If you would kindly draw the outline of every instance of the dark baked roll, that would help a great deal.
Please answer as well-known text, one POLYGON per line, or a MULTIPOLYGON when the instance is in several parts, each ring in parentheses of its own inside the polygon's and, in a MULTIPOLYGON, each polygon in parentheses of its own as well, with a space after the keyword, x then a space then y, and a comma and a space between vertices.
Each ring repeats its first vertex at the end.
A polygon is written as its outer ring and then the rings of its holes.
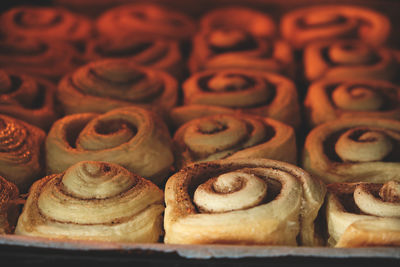
POLYGON ((142 3, 144 4, 132 4, 122 5, 111 9, 102 14, 97 20, 96 24, 98 32, 105 37, 114 38, 126 36, 132 36, 149 39, 170 39, 180 41, 188 41, 195 31, 196 29, 194 22, 188 17, 181 13, 159 5, 142 3))
POLYGON ((79 42, 84 40, 90 37, 92 30, 92 25, 89 19, 77 14, 71 12, 66 9, 53 7, 25 6, 19 6, 11 9, 2 14, 0 18, 1 24, 2 24, 1 31, 10 36, 23 36, 28 39, 35 38, 46 40, 54 39, 66 41, 79 42))
POLYGON ((0 115, 0 176, 16 184, 21 192, 26 192, 30 185, 43 174, 44 167, 43 164, 43 146, 46 135, 44 131, 34 126, 19 120, 4 115, 0 115))
POLYGON ((51 83, 45 80, 31 77, 13 72, 7 72, 0 69, 0 113, 8 115, 13 117, 18 118, 43 129, 48 130, 53 122, 57 117, 54 101, 55 97, 55 86, 51 83))
POLYGON ((376 11, 364 7, 340 5, 322 5, 302 8, 289 12, 282 17, 281 22, 281 34, 286 39, 297 49, 301 49, 309 43, 319 40, 354 39, 359 39, 364 42, 374 45, 382 45, 388 38, 390 31, 390 21, 386 16, 376 11))
POLYGON ((96 112, 103 113, 119 107, 134 105, 140 105, 147 108, 161 109, 166 112, 177 104, 178 96, 178 85, 176 80, 170 75, 165 72, 140 66, 130 60, 112 59, 105 59, 107 60, 95 61, 81 67, 74 72, 64 77, 58 85, 57 96, 67 114, 87 112, 96 112))
POLYGON ((268 39, 263 37, 256 36, 243 30, 237 29, 231 29, 212 29, 208 31, 202 31, 195 36, 193 43, 193 48, 189 64, 190 71, 193 73, 205 69, 217 69, 236 68, 251 69, 275 72, 290 76, 294 75, 294 65, 292 51, 290 47, 285 41, 268 39))
POLYGON ((38 181, 33 185, 17 225, 16 234, 40 237, 85 240, 124 242, 157 242, 162 232, 163 193, 156 185, 118 165, 104 162, 83 161, 72 166, 62 173, 48 176, 38 181))
POLYGON ((242 114, 230 115, 229 114, 208 116, 190 121, 180 127, 175 133, 173 138, 175 153, 175 165, 179 169, 191 163, 197 162, 210 161, 220 159, 251 158, 266 158, 284 161, 295 164, 297 155, 296 142, 294 130, 289 126, 277 121, 268 118, 260 117, 254 115, 242 114))
POLYGON ((377 118, 400 119, 400 87, 389 82, 377 80, 359 79, 344 79, 331 78, 319 80, 311 84, 308 90, 305 103, 309 124, 313 127, 325 122, 340 118, 345 118, 364 117, 377 118))
POLYGON ((189 106, 195 104, 224 107, 225 108, 231 108, 243 112, 272 118, 290 125, 296 127, 300 124, 300 120, 299 107, 295 85, 291 81, 284 77, 276 74, 266 72, 237 69, 229 69, 225 70, 211 70, 195 73, 183 83, 184 104, 189 106))
POLYGON ((165 189, 165 197, 166 207, 164 219, 165 237, 163 242, 171 244, 218 244, 299 245, 313 246, 322 244, 321 238, 315 230, 315 219, 324 200, 326 189, 322 182, 313 178, 303 170, 293 165, 282 162, 264 159, 232 159, 207 162, 189 165, 168 179, 165 189))
POLYGON ((177 78, 181 78, 183 76, 184 66, 182 57, 178 42, 171 40, 145 40, 141 38, 133 38, 131 36, 123 38, 100 38, 89 41, 86 48, 86 59, 90 61, 111 58, 126 58, 140 65, 165 71, 177 78))
POLYGON ((0 41, 0 67, 4 69, 11 70, 16 72, 44 78, 54 81, 58 81, 63 76, 77 67, 80 63, 78 54, 75 48, 71 45, 63 42, 51 40, 42 40, 25 37, 11 37, 0 41))
POLYGON ((200 20, 200 30, 209 31, 220 29, 226 29, 237 30, 241 31, 246 32, 254 36, 261 37, 271 37, 275 36, 276 32, 276 27, 275 23, 271 17, 266 14, 253 9, 237 6, 227 6, 229 7, 218 8, 210 11, 204 15, 200 20))
POLYGON ((61 173, 75 163, 86 160, 104 161, 118 164, 137 174, 149 179, 160 185, 166 178, 174 161, 172 149, 172 141, 167 128, 162 119, 152 112, 135 106, 131 106, 113 110, 101 115, 94 113, 83 113, 66 116, 53 124, 46 140, 46 160, 48 173, 61 173))
POLYGON ((313 43, 307 46, 304 51, 304 69, 306 78, 311 81, 321 78, 336 78, 340 79, 344 78, 361 79, 394 80, 398 76, 399 64, 395 58, 392 50, 384 47, 373 47, 360 41, 350 40, 339 40, 335 41, 330 40, 326 41, 321 41, 313 43))
POLYGON ((314 128, 307 137, 305 143, 303 157, 303 168, 327 183, 350 182, 376 182, 380 183, 392 180, 398 180, 400 176, 400 122, 395 120, 372 118, 348 118, 328 122, 314 128))
POLYGON ((326 215, 329 237, 328 242, 330 246, 344 247, 383 246, 400 246, 400 183, 398 179, 397 181, 390 181, 383 184, 377 183, 341 183, 328 185, 328 190, 326 210, 326 215))
POLYGON ((9 234, 13 232, 13 226, 15 226, 16 219, 18 215, 17 208, 17 200, 19 196, 19 191, 16 185, 8 181, 0 176, 0 234, 9 234))

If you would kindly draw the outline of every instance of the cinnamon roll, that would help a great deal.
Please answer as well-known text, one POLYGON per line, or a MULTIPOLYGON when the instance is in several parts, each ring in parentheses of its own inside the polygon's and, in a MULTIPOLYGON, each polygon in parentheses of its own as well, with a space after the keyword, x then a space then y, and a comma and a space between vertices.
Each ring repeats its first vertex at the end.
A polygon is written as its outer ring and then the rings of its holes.
POLYGON ((127 170, 119 165, 103 162, 84 161, 76 164, 67 169, 64 173, 51 175, 36 182, 32 187, 16 228, 16 234, 23 235, 54 238, 123 242, 157 242, 162 232, 163 192, 151 182, 127 170))
POLYGON ((33 78, 25 75, 21 75, 13 72, 7 72, 0 69, 0 113, 8 115, 28 122, 45 130, 49 129, 52 123, 57 117, 55 109, 54 99, 55 93, 55 86, 51 83, 45 80, 33 78))
POLYGON ((25 192, 33 182, 36 179, 42 175, 43 169, 42 155, 43 145, 46 135, 44 131, 34 126, 19 120, 4 115, 0 115, 0 176, 16 184, 21 192, 25 192))
POLYGON ((364 7, 340 5, 324 5, 318 6, 307 7, 292 11, 284 15, 281 20, 281 34, 286 39, 297 49, 301 49, 309 43, 319 40, 346 39, 358 39, 372 45, 382 45, 388 38, 390 31, 390 21, 386 16, 376 11, 364 7))
POLYGON ((164 242, 174 244, 248 244, 271 245, 305 245, 310 246, 321 244, 321 240, 315 230, 314 221, 323 202, 326 189, 322 182, 313 178, 308 174, 296 166, 282 162, 264 159, 233 159, 194 164, 188 166, 168 179, 165 189, 165 197, 166 207, 164 220, 165 234, 164 242))
POLYGON ((285 41, 268 39, 252 35, 250 33, 237 29, 215 29, 208 31, 203 31, 197 34, 194 39, 192 52, 189 63, 189 68, 192 73, 206 69, 217 69, 236 68, 251 69, 275 72, 290 76, 294 76, 294 65, 292 51, 290 47, 285 41))
POLYGON ((339 118, 372 117, 393 119, 400 120, 400 87, 389 82, 377 80, 357 79, 339 79, 331 78, 317 81, 311 84, 308 90, 305 102, 309 123, 313 127, 322 123, 339 118))
POLYGON ((275 23, 271 17, 266 14, 253 9, 243 7, 235 6, 230 6, 228 7, 218 8, 210 11, 203 16, 200 21, 200 29, 207 32, 212 30, 225 29, 237 30, 247 32, 253 36, 262 37, 271 37, 275 36, 276 32, 276 27, 275 23))
POLYGON ((225 158, 229 159, 242 158, 266 158, 284 161, 295 164, 296 162, 296 145, 295 134, 293 128, 280 122, 267 118, 260 117, 252 115, 227 115, 219 115, 209 116, 193 120, 180 127, 175 133, 173 138, 174 142, 176 165, 179 169, 191 163, 216 160, 225 158))
POLYGON ((102 14, 97 20, 96 24, 98 32, 103 36, 111 38, 115 38, 123 36, 134 36, 149 39, 168 39, 180 41, 188 41, 196 29, 194 22, 188 17, 181 13, 159 5, 142 3, 144 4, 128 4, 119 6, 111 9, 102 14), (118 28, 118 32, 114 30, 118 28))
POLYGON ((303 160, 303 168, 327 183, 348 182, 384 182, 400 178, 400 122, 395 120, 371 118, 346 118, 325 123, 315 128, 310 132, 305 141, 303 160))
POLYGON ((236 69, 229 69, 225 70, 210 70, 201 72, 194 74, 186 80, 182 86, 184 97, 184 104, 187 105, 197 104, 230 108, 247 113, 268 117, 281 121, 290 125, 296 127, 300 124, 299 107, 295 85, 291 81, 284 77, 276 74, 265 72, 236 69))
POLYGON ((138 64, 165 71, 177 78, 181 78, 183 74, 183 68, 184 68, 182 56, 177 42, 170 40, 145 40, 137 38, 132 38, 131 36, 128 38, 105 38, 93 39, 87 43, 86 52, 86 58, 91 61, 109 58, 127 58, 138 64))
POLYGON ((383 184, 371 183, 341 183, 328 185, 328 192, 326 210, 327 223, 329 235, 328 243, 332 246, 342 247, 381 246, 400 246, 400 183, 398 179, 397 181, 389 181, 383 184))
POLYGON ((14 220, 18 215, 16 202, 19 195, 19 191, 16 185, 8 181, 0 176, 0 234, 9 234, 13 232, 13 228, 14 220))
POLYGON ((393 51, 384 47, 376 48, 360 41, 350 40, 343 40, 333 41, 330 40, 326 41, 321 41, 313 43, 307 46, 304 51, 304 69, 306 78, 311 81, 321 78, 345 78, 362 79, 393 80, 397 77, 399 65, 394 56, 393 51))
POLYGON ((53 7, 23 6, 18 6, 7 11, 1 15, 0 20, 2 25, 1 30, 4 33, 9 36, 23 36, 29 39, 36 38, 44 40, 55 39, 65 41, 79 42, 85 40, 91 35, 92 29, 92 23, 85 17, 71 12, 66 9, 53 7))
POLYGON ((103 113, 119 107, 134 105, 140 105, 147 108, 159 108, 166 111, 177 105, 178 95, 178 85, 176 80, 168 74, 162 71, 139 66, 130 60, 112 59, 106 59, 99 61, 91 62, 72 73, 64 77, 58 85, 57 96, 67 114, 87 112, 96 112, 103 113))
POLYGON ((48 79, 54 81, 58 81, 63 76, 77 67, 81 63, 78 59, 78 52, 73 46, 63 42, 50 40, 42 40, 21 36, 23 37, 11 37, 0 41, 0 67, 9 70, 34 76, 48 79))
POLYGON ((105 161, 118 164, 137 174, 147 178, 158 184, 166 178, 174 159, 172 149, 172 141, 167 128, 162 119, 152 112, 135 106, 131 106, 113 110, 101 115, 94 113, 83 113, 66 116, 53 124, 46 140, 46 160, 48 173, 61 173, 75 163, 86 160, 105 161))

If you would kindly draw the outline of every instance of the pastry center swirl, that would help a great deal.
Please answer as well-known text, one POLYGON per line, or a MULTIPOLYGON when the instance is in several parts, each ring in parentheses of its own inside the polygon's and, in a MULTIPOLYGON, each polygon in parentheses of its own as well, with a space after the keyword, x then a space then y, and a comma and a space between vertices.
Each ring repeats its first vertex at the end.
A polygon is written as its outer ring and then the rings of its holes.
POLYGON ((342 84, 335 89, 332 94, 332 99, 335 105, 341 109, 345 110, 358 111, 374 111, 378 110, 383 106, 384 102, 382 95, 379 91, 369 87, 365 85, 356 85, 342 84))
POLYGON ((366 64, 364 65, 370 64, 375 61, 377 56, 373 49, 372 49, 366 44, 359 42, 340 42, 332 45, 329 49, 329 57, 331 61, 337 64, 346 65, 361 65, 366 64))
POLYGON ((391 137, 381 130, 377 129, 366 129, 359 127, 347 131, 340 136, 335 146, 336 152, 341 159, 346 162, 366 162, 383 160, 387 156, 390 154, 394 147, 394 145, 391 137))
POLYGON ((210 179, 206 182, 198 186, 194 194, 194 202, 199 210, 202 212, 211 213, 217 213, 245 209, 259 205, 265 198, 267 193, 267 185, 265 181, 255 175, 239 171, 230 172, 222 174, 217 177, 210 179))
POLYGON ((368 214, 380 217, 389 217, 400 218, 400 182, 396 181, 389 181, 382 186, 379 190, 373 186, 368 186, 368 184, 363 184, 357 185, 354 194, 354 198, 355 202, 361 211, 368 214))

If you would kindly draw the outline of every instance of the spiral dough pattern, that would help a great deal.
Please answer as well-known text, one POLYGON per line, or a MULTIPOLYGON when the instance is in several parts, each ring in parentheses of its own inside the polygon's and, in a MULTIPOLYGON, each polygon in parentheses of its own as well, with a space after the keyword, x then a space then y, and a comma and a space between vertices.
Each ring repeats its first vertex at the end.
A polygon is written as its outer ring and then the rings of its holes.
POLYGON ((342 78, 365 79, 387 80, 390 81, 396 78, 399 67, 396 61, 392 50, 384 47, 374 47, 360 41, 348 40, 327 41, 323 40, 311 44, 306 47, 304 51, 304 65, 305 75, 308 80, 313 81, 322 78, 342 78))
POLYGON ((176 165, 179 169, 189 163, 207 161, 226 158, 252 157, 276 159, 292 163, 296 163, 296 148, 295 135, 293 129, 289 126, 274 120, 251 115, 237 115, 220 115, 208 116, 190 121, 179 128, 174 135, 174 142, 176 165))
POLYGON ((308 120, 312 127, 325 122, 340 118, 365 117, 395 119, 400 119, 400 91, 400 87, 389 82, 379 80, 357 79, 343 79, 332 78, 320 80, 311 84, 307 93, 305 104, 307 110, 308 120))
POLYGON ((72 166, 63 173, 46 177, 36 182, 32 187, 29 196, 17 225, 16 234, 45 237, 127 242, 156 242, 161 234, 161 230, 163 206, 163 192, 152 183, 118 165, 104 162, 83 161, 72 166))
POLYGON ((64 171, 70 166, 78 162, 85 160, 105 161, 118 164, 137 174, 150 179, 159 185, 165 179, 170 167, 173 163, 172 142, 165 123, 154 113, 141 108, 132 106, 113 110, 102 115, 91 113, 78 114, 67 116, 55 122, 46 139, 46 160, 49 173, 59 173, 64 171))
POLYGON ((275 74, 257 71, 249 71, 238 69, 229 69, 225 70, 212 70, 195 73, 183 83, 184 105, 202 105, 215 106, 234 109, 246 113, 269 117, 288 124, 295 127, 299 125, 300 121, 299 112, 299 106, 297 98, 297 92, 294 84, 285 77, 275 74))
POLYGON ((44 131, 34 126, 24 122, 4 115, 0 115, 0 175, 6 179, 16 184, 21 192, 25 192, 33 182, 36 179, 43 173, 42 153, 43 145, 46 135, 44 131))
POLYGON ((352 183, 332 184, 328 186, 329 195, 328 193, 326 212, 328 229, 330 237, 328 241, 331 246, 342 247, 377 246, 398 246, 400 243, 400 184, 399 180, 392 180, 383 184, 375 183, 352 183))
POLYGON ((281 30, 282 36, 286 39, 297 49, 301 49, 307 44, 317 40, 348 39, 358 39, 372 45, 382 45, 388 37, 390 32, 390 20, 382 14, 370 9, 362 7, 339 5, 328 5, 326 6, 321 6, 307 7, 290 12, 283 16, 281 24, 281 30))
POLYGON ((0 112, 28 122, 43 129, 47 130, 56 118, 56 114, 54 105, 55 91, 54 85, 44 80, 31 78, 31 77, 1 70, 0 71, 0 112))
POLYGON ((36 38, 45 40, 54 39, 73 42, 82 41, 90 36, 92 29, 91 22, 85 17, 72 13, 65 9, 59 8, 43 7, 21 6, 10 9, 1 16, 2 30, 6 35, 15 36, 24 36, 29 39, 36 38))
POLYGON ((392 120, 363 118, 335 120, 321 125, 310 132, 306 139, 303 157, 303 167, 310 172, 323 180, 327 183, 344 182, 385 182, 394 179, 398 179, 400 167, 399 158, 400 126, 399 122, 392 120))
POLYGON ((264 159, 233 159, 194 164, 189 166, 170 177, 166 185, 165 194, 166 207, 164 225, 166 233, 164 242, 176 244, 208 244, 212 243, 235 244, 292 245, 297 245, 296 237, 300 244, 312 246, 320 244, 321 240, 314 228, 314 221, 322 204, 326 190, 323 184, 319 180, 315 180, 301 169, 287 163, 264 159))
POLYGON ((177 81, 167 73, 139 66, 129 60, 107 59, 90 63, 80 68, 73 73, 63 78, 58 87, 57 92, 57 96, 67 114, 90 112, 94 112, 103 113, 116 108, 133 105, 139 105, 149 109, 156 107, 164 111, 168 110, 177 104, 177 81))

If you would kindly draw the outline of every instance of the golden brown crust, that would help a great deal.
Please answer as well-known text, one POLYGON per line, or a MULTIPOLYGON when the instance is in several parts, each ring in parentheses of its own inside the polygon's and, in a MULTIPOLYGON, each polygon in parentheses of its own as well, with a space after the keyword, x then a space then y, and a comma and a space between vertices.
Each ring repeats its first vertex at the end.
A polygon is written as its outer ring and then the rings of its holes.
POLYGON ((57 96, 67 114, 87 112, 96 112, 103 113, 116 108, 134 105, 139 105, 145 108, 157 110, 167 111, 177 104, 178 96, 178 85, 176 80, 170 75, 165 72, 139 66, 131 61, 119 59, 106 59, 104 60, 92 62, 78 69, 73 73, 64 77, 58 85, 57 96))
POLYGON ((83 16, 71 12, 66 9, 53 7, 18 6, 20 7, 15 7, 2 14, 0 19, 2 26, 2 31, 9 36, 23 36, 29 39, 34 38, 45 40, 54 39, 73 42, 82 41, 90 37, 92 33, 92 26, 91 21, 83 16))
POLYGON ((398 121, 385 119, 363 118, 346 118, 325 123, 313 129, 306 138, 303 156, 303 168, 327 183, 350 182, 383 182, 399 178, 400 162, 399 163, 400 125, 398 121))
POLYGON ((321 5, 298 9, 287 13, 281 18, 281 34, 286 39, 297 49, 301 49, 307 44, 317 40, 350 39, 359 39, 367 43, 374 45, 382 45, 388 37, 390 32, 390 21, 382 14, 376 11, 364 7, 345 5, 321 5))
POLYGON ((295 86, 291 81, 284 77, 276 74, 264 72, 239 69, 229 69, 225 70, 211 70, 195 73, 183 83, 184 105, 200 104, 234 109, 246 113, 272 118, 283 122, 295 127, 299 126, 300 122, 299 106, 297 96, 297 92, 295 86))
POLYGON ((156 242, 162 232, 163 193, 159 188, 149 181, 129 171, 118 165, 104 162, 98 162, 84 161, 72 166, 64 173, 48 176, 36 182, 32 187, 28 198, 17 224, 16 234, 43 237, 126 242, 156 242))
POLYGON ((45 80, 31 77, 13 72, 7 72, 0 69, 0 113, 15 117, 28 122, 45 130, 49 129, 51 125, 57 117, 54 100, 55 100, 55 86, 51 83, 45 80))
POLYGON ((399 66, 395 59, 393 51, 385 47, 374 47, 360 41, 352 40, 322 40, 308 45, 305 49, 303 58, 304 70, 306 78, 311 81, 322 78, 337 78, 341 79, 346 78, 360 79, 393 80, 397 77, 399 66))
POLYGON ((15 200, 19 197, 19 191, 16 185, 8 181, 0 176, 0 234, 8 234, 13 232, 13 224, 12 219, 17 217, 17 211, 16 207, 17 207, 15 200))
POLYGON ((328 186, 328 191, 326 213, 329 236, 329 242, 330 246, 343 247, 382 246, 396 246, 400 245, 400 213, 399 202, 400 190, 399 192, 400 182, 390 181, 384 184, 358 183, 352 183, 332 184, 328 186))
POLYGON ((336 119, 345 118, 364 117, 375 118, 400 119, 400 87, 390 82, 378 80, 360 79, 345 79, 331 78, 329 79, 321 79, 311 84, 308 90, 305 102, 306 113, 309 124, 313 127, 322 123, 336 119))
POLYGON ((284 161, 294 164, 296 163, 296 143, 294 130, 289 126, 274 120, 253 115, 237 114, 235 115, 218 115, 208 116, 190 121, 181 126, 174 134, 175 164, 179 169, 191 163, 215 160, 219 159, 248 158, 266 158, 284 161))
POLYGON ((166 233, 164 242, 178 244, 208 244, 212 243, 235 244, 296 245, 296 237, 298 236, 301 244, 309 246, 319 244, 321 241, 314 229, 314 221, 322 204, 326 189, 320 181, 314 179, 299 168, 287 163, 264 159, 233 159, 201 163, 190 165, 172 176, 167 182, 165 192, 166 209, 164 220, 164 225, 166 233), (198 203, 194 202, 193 197, 199 186, 214 178, 223 184, 233 186, 233 190, 227 190, 222 184, 222 190, 216 189, 214 181, 211 194, 227 203, 238 203, 226 211, 214 213, 199 211, 198 203), (242 190, 247 187, 248 180, 260 179, 266 183, 267 193, 265 200, 246 207, 249 198, 246 194, 243 199, 242 190))
POLYGON ((97 20, 96 25, 98 32, 103 36, 113 38, 116 34, 120 36, 125 36, 134 35, 142 38, 159 39, 170 39, 180 41, 188 41, 195 30, 195 25, 191 19, 182 13, 169 9, 160 5, 150 4, 128 4, 119 6, 111 9, 102 14, 97 20), (114 30, 118 27, 118 31, 114 30))
POLYGON ((26 192, 31 184, 42 174, 44 169, 42 157, 43 149, 43 145, 46 135, 44 131, 37 127, 16 119, 4 115, 0 115, 0 175, 6 179, 16 184, 21 192, 26 192))
POLYGON ((138 107, 133 106, 116 109, 101 115, 93 113, 83 113, 66 116, 53 124, 46 140, 46 157, 48 173, 59 173, 64 171, 70 166, 80 161, 87 160, 105 161, 119 164, 127 169, 151 180, 158 184, 164 181, 171 165, 173 164, 172 141, 165 123, 154 113, 138 107))

